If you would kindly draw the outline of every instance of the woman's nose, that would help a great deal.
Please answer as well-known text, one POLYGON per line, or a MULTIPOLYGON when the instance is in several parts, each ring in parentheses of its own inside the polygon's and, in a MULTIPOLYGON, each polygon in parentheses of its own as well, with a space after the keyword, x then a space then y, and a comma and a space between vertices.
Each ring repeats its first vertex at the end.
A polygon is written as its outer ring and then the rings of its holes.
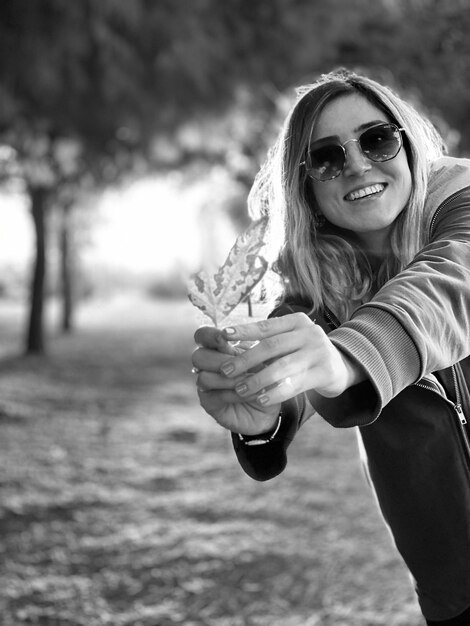
POLYGON ((370 170, 372 166, 370 160, 362 153, 358 140, 348 142, 348 146, 345 148, 346 152, 346 157, 344 169, 344 174, 350 176, 363 175, 365 172, 370 170))

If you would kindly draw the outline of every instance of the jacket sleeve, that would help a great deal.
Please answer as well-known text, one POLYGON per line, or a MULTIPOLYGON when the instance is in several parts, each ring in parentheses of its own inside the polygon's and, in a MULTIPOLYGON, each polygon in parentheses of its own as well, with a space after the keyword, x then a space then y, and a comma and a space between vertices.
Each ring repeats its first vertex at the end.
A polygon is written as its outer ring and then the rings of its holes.
POLYGON ((350 389, 337 398, 324 398, 312 392, 308 394, 311 403, 324 419, 338 427, 362 426, 373 422, 386 404, 402 390, 426 374, 445 368, 461 360, 470 354, 470 186, 442 203, 434 214, 432 234, 429 242, 406 268, 382 287, 371 301, 357 309, 349 321, 330 333, 329 337, 336 346, 364 369, 368 378, 367 382, 350 389))
POLYGON ((259 481, 266 481, 282 473, 287 464, 287 450, 301 424, 301 420, 305 407, 305 395, 301 394, 293 399, 283 403, 281 425, 275 437, 267 443, 251 446, 244 442, 237 433, 232 433, 232 441, 237 458, 244 471, 252 478, 259 481))

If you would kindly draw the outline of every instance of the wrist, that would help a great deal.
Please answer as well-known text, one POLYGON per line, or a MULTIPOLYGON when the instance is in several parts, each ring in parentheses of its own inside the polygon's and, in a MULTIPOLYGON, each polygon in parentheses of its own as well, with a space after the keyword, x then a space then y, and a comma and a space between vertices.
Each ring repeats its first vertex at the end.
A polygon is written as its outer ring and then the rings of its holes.
POLYGON ((253 446, 264 445, 269 443, 275 438, 279 431, 281 427, 282 421, 282 408, 279 413, 278 417, 274 426, 271 430, 266 432, 254 435, 242 435, 241 433, 237 433, 239 440, 243 443, 248 446, 253 446))
POLYGON ((357 362, 353 360, 347 355, 343 353, 342 356, 346 371, 346 389, 364 381, 367 377, 364 370, 357 362))

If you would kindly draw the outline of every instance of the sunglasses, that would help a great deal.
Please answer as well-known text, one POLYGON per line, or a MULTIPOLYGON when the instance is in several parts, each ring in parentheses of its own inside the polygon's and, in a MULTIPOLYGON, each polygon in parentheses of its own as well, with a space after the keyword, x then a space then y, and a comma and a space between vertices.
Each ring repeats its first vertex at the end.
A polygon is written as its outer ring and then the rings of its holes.
POLYGON ((405 130, 392 123, 382 123, 366 130, 356 139, 351 139, 342 144, 329 144, 310 149, 305 160, 299 165, 305 165, 307 175, 312 179, 323 182, 334 179, 340 175, 344 168, 346 160, 346 153, 345 146, 351 142, 357 142, 364 156, 375 162, 386 162, 396 157, 403 144, 401 132, 405 130))

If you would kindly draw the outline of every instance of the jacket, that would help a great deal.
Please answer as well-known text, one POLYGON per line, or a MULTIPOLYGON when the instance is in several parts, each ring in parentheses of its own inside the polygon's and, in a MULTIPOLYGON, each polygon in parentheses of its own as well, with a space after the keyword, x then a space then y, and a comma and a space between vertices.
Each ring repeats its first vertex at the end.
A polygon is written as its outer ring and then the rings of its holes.
MULTIPOLYGON (((427 196, 424 209, 430 221, 429 241, 407 267, 383 286, 368 303, 359 307, 347 322, 340 325, 328 311, 314 315, 314 321, 322 326, 334 344, 365 370, 368 380, 350 388, 337 398, 326 398, 311 390, 283 404, 281 428, 269 444, 248 447, 236 435, 232 436, 237 457, 244 470, 255 480, 268 480, 283 471, 287 462, 286 451, 299 428, 315 411, 334 427, 359 427, 362 456, 383 517, 414 580, 420 606, 427 620, 444 620, 458 615, 470 606, 470 222, 470 160, 444 157, 434 163, 429 176, 427 196)), ((309 312, 302 302, 289 302, 280 306, 272 315, 283 315, 296 311, 309 312)))

